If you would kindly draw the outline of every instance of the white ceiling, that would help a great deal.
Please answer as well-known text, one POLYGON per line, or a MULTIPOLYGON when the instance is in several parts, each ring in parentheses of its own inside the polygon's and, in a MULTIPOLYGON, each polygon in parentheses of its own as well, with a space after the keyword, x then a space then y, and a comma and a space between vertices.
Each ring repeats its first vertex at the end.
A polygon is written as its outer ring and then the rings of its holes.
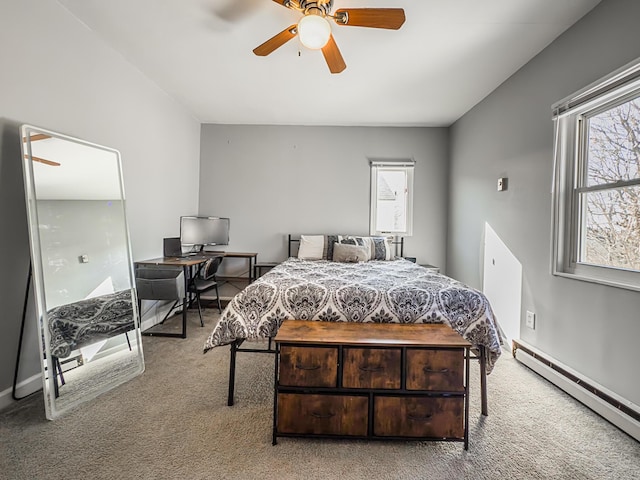
POLYGON ((299 19, 301 14, 268 0, 57 0, 153 81, 187 108, 203 123, 301 125, 342 125, 449 126, 597 4, 601 0, 334 0, 334 8, 403 7, 408 19, 399 31, 332 25, 334 36, 348 67, 341 74, 330 74, 320 51, 304 50, 296 37, 267 57, 256 57, 251 50, 299 19))

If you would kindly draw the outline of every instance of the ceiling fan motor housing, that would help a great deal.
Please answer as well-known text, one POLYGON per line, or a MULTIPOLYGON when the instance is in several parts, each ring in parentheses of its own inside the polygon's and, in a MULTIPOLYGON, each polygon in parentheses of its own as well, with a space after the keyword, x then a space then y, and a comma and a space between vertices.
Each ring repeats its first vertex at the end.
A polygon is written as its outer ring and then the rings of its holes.
POLYGON ((313 11, 314 9, 321 12, 322 16, 329 15, 333 5, 333 0, 300 0, 299 4, 302 11, 304 11, 305 15, 309 13, 318 13, 313 11))

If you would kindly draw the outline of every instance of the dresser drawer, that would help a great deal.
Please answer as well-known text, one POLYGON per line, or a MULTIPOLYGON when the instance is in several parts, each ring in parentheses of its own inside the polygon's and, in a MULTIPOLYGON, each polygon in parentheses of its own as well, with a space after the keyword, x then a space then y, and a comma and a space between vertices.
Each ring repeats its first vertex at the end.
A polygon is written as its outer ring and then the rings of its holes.
POLYGON ((368 409, 368 396, 362 396, 308 394, 278 393, 278 410, 277 429, 279 433, 357 436, 367 436, 368 409))
POLYGON ((326 387, 337 387, 338 351, 336 347, 309 347, 291 346, 283 345, 280 350, 280 359, 279 382, 280 386, 326 387))
POLYGON ((407 368, 406 389, 411 390, 420 390, 460 392, 464 391, 463 377, 464 373, 464 349, 407 349, 407 368))
POLYGON ((464 423, 463 419, 464 397, 409 397, 375 396, 374 401, 374 417, 373 434, 379 436, 420 437, 449 438, 464 439, 464 423))
POLYGON ((399 389, 401 385, 401 349, 353 348, 344 347, 343 352, 343 374, 342 387, 347 388, 367 388, 390 389, 399 389))

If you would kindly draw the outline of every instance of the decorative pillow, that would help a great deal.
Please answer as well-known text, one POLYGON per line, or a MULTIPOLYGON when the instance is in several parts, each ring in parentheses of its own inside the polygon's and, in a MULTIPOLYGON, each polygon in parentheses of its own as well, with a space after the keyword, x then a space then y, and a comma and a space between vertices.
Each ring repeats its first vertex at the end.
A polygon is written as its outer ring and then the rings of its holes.
POLYGON ((392 260, 394 256, 392 249, 392 237, 371 237, 372 244, 372 253, 371 260, 392 260))
POLYGON ((333 246, 333 261, 338 262, 346 262, 351 263, 364 262, 369 260, 369 251, 364 247, 355 245, 340 243, 335 243, 333 246))
POLYGON ((369 237, 347 236, 341 236, 338 243, 356 245, 365 247, 369 254, 369 260, 392 260, 394 256, 392 247, 393 237, 369 237))
POLYGON ((325 235, 301 235, 300 240, 300 246, 297 255, 299 259, 312 260, 318 260, 323 259, 323 254, 325 247, 325 235))
POLYGON ((339 236, 339 244, 351 245, 363 247, 367 253, 367 260, 371 259, 372 244, 369 237, 363 237, 347 235, 348 236, 339 236))
POLYGON ((343 235, 301 235, 300 240, 300 246, 298 252, 298 259, 315 260, 323 259, 326 260, 334 260, 334 249, 337 244, 363 247, 368 254, 368 260, 392 260, 394 256, 392 247, 393 237, 378 236, 374 237, 343 235))
POLYGON ((333 260, 333 253, 334 245, 339 242, 340 236, 336 235, 324 235, 324 240, 323 259, 328 260, 333 260))

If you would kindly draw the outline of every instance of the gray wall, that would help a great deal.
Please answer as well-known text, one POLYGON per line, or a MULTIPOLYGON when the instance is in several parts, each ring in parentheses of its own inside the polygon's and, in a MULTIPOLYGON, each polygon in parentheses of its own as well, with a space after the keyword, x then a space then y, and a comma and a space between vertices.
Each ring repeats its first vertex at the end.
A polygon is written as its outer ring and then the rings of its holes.
POLYGON ((445 267, 448 134, 447 128, 312 127, 296 126, 234 126, 209 124, 202 126, 201 145, 201 173, 199 213, 230 217, 231 222, 229 251, 258 251, 258 261, 282 261, 287 255, 286 235, 290 233, 338 233, 367 234, 369 230, 370 169, 367 157, 415 158, 414 235, 406 240, 404 255, 417 257, 418 261, 445 267))
POLYGON ((640 331, 640 293, 569 279, 551 276, 551 188, 553 161, 553 129, 550 105, 640 56, 640 3, 636 0, 605 0, 462 118, 451 128, 451 152, 448 269, 450 275, 476 287, 480 286, 482 275, 482 240, 484 223, 488 222, 521 263, 523 270, 523 288, 522 311, 531 310, 537 314, 535 330, 527 329, 521 314, 521 338, 544 352, 630 401, 640 406, 640 383, 638 379, 636 352, 640 331), (496 192, 496 180, 502 176, 509 176, 509 191, 496 192))
MULTIPOLYGON (((162 237, 177 235, 179 230, 179 216, 197 209, 197 189, 199 170, 199 122, 116 52, 108 47, 58 3, 44 0, 0 2, 0 69, 3 73, 0 89, 0 249, 5 255, 0 275, 0 294, 2 333, 0 337, 0 408, 11 390, 29 261, 27 227, 21 164, 19 125, 25 122, 121 150, 126 196, 126 206, 134 260, 162 255, 162 237)), ((39 373, 35 328, 25 339, 20 379, 39 373)), ((30 311, 28 327, 36 322, 30 311)))

